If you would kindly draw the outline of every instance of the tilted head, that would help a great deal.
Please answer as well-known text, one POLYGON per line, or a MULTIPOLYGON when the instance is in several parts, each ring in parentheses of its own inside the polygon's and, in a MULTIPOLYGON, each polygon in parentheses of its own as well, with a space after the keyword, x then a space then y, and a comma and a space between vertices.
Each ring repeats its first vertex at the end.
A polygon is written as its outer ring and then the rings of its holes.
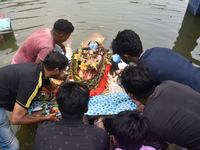
POLYGON ((56 43, 62 43, 66 41, 74 30, 74 28, 72 24, 72 23, 65 19, 59 19, 54 23, 53 30, 53 36, 56 43))
POLYGON ((149 122, 147 118, 143 116, 138 112, 134 111, 126 110, 127 111, 123 111, 116 115, 111 124, 111 133, 115 138, 116 139, 119 146, 124 150, 139 150, 142 146, 144 142, 144 140, 147 135, 149 127, 149 122))
POLYGON ((129 94, 130 93, 139 98, 144 99, 148 98, 154 91, 155 89, 155 87, 153 79, 149 72, 148 68, 144 66, 139 66, 140 65, 136 66, 129 66, 125 67, 125 68, 122 72, 119 77, 119 79, 126 92, 127 93, 129 94))
POLYGON ((142 44, 140 40, 140 38, 134 31, 127 29, 126 30, 120 31, 118 32, 117 36, 113 40, 111 44, 111 49, 112 49, 114 54, 118 54, 124 62, 129 63, 129 61, 124 58, 124 54, 132 56, 139 56, 143 51, 142 44))
POLYGON ((81 83, 78 83, 69 81, 67 82, 63 82, 65 83, 61 84, 56 94, 56 99, 63 118, 74 119, 81 119, 85 112, 87 112, 88 105, 89 99, 89 92, 90 92, 87 86, 81 83))
POLYGON ((62 74, 63 74, 63 71, 65 71, 67 66, 68 66, 69 62, 68 58, 64 55, 59 52, 51 51, 53 52, 51 52, 46 56, 44 61, 43 62, 45 69, 50 72, 50 71, 54 71, 55 74, 50 77, 55 78, 56 78, 62 74))
POLYGON ((74 31, 74 27, 73 27, 72 23, 65 19, 59 19, 54 23, 53 30, 59 33, 64 33, 69 34, 73 32, 74 31))

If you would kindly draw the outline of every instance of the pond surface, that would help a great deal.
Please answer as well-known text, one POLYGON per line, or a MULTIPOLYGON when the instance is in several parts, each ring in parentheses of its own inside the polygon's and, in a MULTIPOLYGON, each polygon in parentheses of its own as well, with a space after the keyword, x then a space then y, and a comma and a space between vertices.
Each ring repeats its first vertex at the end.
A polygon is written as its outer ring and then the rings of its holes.
MULTIPOLYGON (((187 10, 188 0, 103 0, 99 1, 95 0, 73 0, 69 1, 38 0, 0 0, 0 13, 6 14, 11 20, 12 27, 15 35, 5 35, 5 43, 0 45, 0 67, 2 67, 10 64, 13 56, 18 49, 29 35, 30 35, 38 29, 46 27, 51 28, 56 20, 60 18, 67 19, 74 24, 75 30, 71 35, 72 43, 72 47, 73 51, 80 47, 81 42, 86 40, 94 33, 100 33, 105 39, 102 45, 109 50, 111 42, 118 32, 125 29, 131 29, 138 33, 142 41, 144 49, 147 49, 155 46, 166 47, 170 48, 192 61, 197 67, 200 67, 200 17, 192 15, 191 13, 186 11, 187 10)), ((34 135, 33 126, 13 126, 13 129, 16 133, 20 141, 23 150, 27 150, 31 149, 34 135)))

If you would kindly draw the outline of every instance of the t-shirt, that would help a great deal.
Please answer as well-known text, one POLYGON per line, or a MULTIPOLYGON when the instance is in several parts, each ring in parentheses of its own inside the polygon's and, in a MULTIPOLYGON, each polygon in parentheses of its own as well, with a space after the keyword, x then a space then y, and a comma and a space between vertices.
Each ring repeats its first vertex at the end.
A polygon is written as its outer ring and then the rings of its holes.
POLYGON ((44 72, 44 68, 42 63, 38 64, 39 63, 26 63, 24 64, 17 64, 11 65, 1 68, 0 69, 0 107, 5 107, 7 110, 12 111, 15 103, 16 102, 23 107, 27 109, 30 107, 32 101, 37 94, 38 92, 44 84, 44 76, 45 76, 44 72))
POLYGON ((35 140, 34 145, 34 150, 50 150, 48 149, 65 150, 104 150, 109 148, 109 143, 110 141, 108 133, 102 129, 94 125, 83 124, 83 122, 79 120, 62 119, 58 122, 45 122, 39 126, 36 132, 35 140))
MULTIPOLYGON (((147 137, 149 139, 155 139, 158 141, 162 141, 175 144, 184 148, 188 148, 190 150, 200 150, 200 110, 200 94, 189 87, 185 85, 172 81, 164 81, 158 86, 157 86, 155 94, 149 99, 145 105, 143 115, 147 117, 150 122, 150 126, 149 133, 147 137), (153 133, 158 136, 156 137, 153 135, 150 133, 153 133)), ((148 143, 148 140, 145 141, 148 143)))
POLYGON ((162 82, 166 80, 170 80, 178 82, 189 86, 195 90, 199 92, 200 92, 200 70, 194 66, 191 62, 184 57, 173 51, 171 49, 158 47, 154 47, 154 48, 146 50, 143 55, 139 58, 138 64, 142 64, 148 67, 150 73, 153 78, 156 85, 158 85, 162 82))
POLYGON ((20 48, 18 50, 14 56, 12 62, 12 64, 27 63, 35 62, 37 56, 43 61, 49 52, 54 50, 55 46, 55 44, 50 32, 52 30, 48 28, 44 28, 37 31, 27 38, 20 48))

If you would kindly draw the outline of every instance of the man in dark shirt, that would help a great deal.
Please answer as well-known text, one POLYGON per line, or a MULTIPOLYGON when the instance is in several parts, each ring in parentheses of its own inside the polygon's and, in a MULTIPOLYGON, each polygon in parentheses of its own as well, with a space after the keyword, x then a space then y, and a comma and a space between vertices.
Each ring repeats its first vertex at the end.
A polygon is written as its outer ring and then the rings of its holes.
POLYGON ((162 82, 161 84, 156 87, 150 74, 146 67, 137 66, 133 67, 129 66, 124 69, 120 77, 122 86, 126 89, 125 90, 131 98, 140 102, 145 105, 143 115, 149 119, 150 125, 149 133, 146 139, 146 142, 152 142, 157 141, 162 142, 173 143, 184 148, 191 150, 200 150, 200 116, 199 118, 200 110, 200 104, 199 102, 200 98, 200 94, 188 86, 170 80, 162 82))
POLYGON ((49 78, 57 78, 63 75, 63 71, 66 70, 68 63, 68 59, 62 54, 58 52, 50 52, 45 59, 43 63, 31 63, 10 65, 2 68, 0 68, 0 117, 0 147, 3 149, 8 149, 19 150, 19 143, 17 139, 12 131, 10 127, 10 123, 15 124, 31 124, 48 120, 53 121, 58 121, 57 117, 54 116, 57 114, 51 114, 48 116, 43 117, 39 117, 28 115, 28 109, 31 105, 32 101, 43 86, 46 86, 47 89, 54 90, 54 86, 50 83, 49 78), (6 110, 12 111, 11 117, 9 122, 9 120, 6 114, 6 110))
POLYGON ((99 127, 103 127, 103 123, 98 121, 97 125, 90 125, 82 123, 82 118, 85 112, 87 112, 89 99, 89 90, 87 86, 83 84, 79 83, 71 82, 66 82, 60 86, 56 95, 57 102, 59 107, 59 109, 62 115, 62 119, 58 122, 45 122, 39 126, 36 132, 35 140, 34 145, 34 150, 47 150, 51 149, 64 150, 105 150, 109 148, 109 136, 107 132, 99 127))

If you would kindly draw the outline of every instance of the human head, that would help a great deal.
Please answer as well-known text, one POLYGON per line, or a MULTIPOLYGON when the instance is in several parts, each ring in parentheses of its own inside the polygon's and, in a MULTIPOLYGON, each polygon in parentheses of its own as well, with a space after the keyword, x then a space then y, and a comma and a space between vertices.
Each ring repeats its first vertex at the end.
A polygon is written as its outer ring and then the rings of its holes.
POLYGON ((119 31, 117 35, 113 40, 111 44, 111 49, 112 49, 114 54, 118 54, 125 63, 129 63, 131 61, 126 59, 128 58, 124 57, 124 55, 135 56, 139 56, 143 51, 142 44, 140 40, 140 37, 133 31, 129 29, 125 29, 127 30, 119 31))
POLYGON ((63 71, 66 70, 67 65, 68 67, 69 62, 68 58, 64 55, 59 52, 51 51, 45 58, 45 60, 43 62, 44 66, 47 71, 54 71, 55 74, 50 77, 55 78, 56 78, 62 74, 63 74, 63 71))
POLYGON ((53 30, 59 33, 64 33, 69 34, 73 32, 74 31, 74 27, 73 27, 72 23, 65 19, 59 19, 54 23, 53 30))
POLYGON ((114 117, 111 123, 111 133, 115 138, 118 144, 118 146, 124 150, 139 150, 142 146, 144 142, 144 140, 147 135, 149 127, 149 123, 148 118, 147 118, 143 116, 138 112, 136 111, 127 110, 119 113, 114 117))
POLYGON ((59 19, 54 23, 53 30, 53 36, 56 43, 57 44, 65 42, 69 37, 74 30, 74 28, 72 24, 72 23, 65 19, 59 19))
MULTIPOLYGON (((119 79, 126 92, 127 93, 129 94, 130 93, 135 96, 142 99, 146 99, 147 98, 154 92, 155 88, 154 82, 152 77, 149 72, 148 68, 144 66, 136 65, 138 66, 128 66, 124 68, 119 77, 119 79)), ((136 98, 135 100, 137 100, 136 98)))
POLYGON ((78 83, 69 81, 67 82, 63 82, 65 83, 61 84, 56 94, 56 99, 63 118, 74 119, 81 119, 85 112, 87 112, 88 105, 89 99, 89 90, 87 86, 82 83, 78 83))

